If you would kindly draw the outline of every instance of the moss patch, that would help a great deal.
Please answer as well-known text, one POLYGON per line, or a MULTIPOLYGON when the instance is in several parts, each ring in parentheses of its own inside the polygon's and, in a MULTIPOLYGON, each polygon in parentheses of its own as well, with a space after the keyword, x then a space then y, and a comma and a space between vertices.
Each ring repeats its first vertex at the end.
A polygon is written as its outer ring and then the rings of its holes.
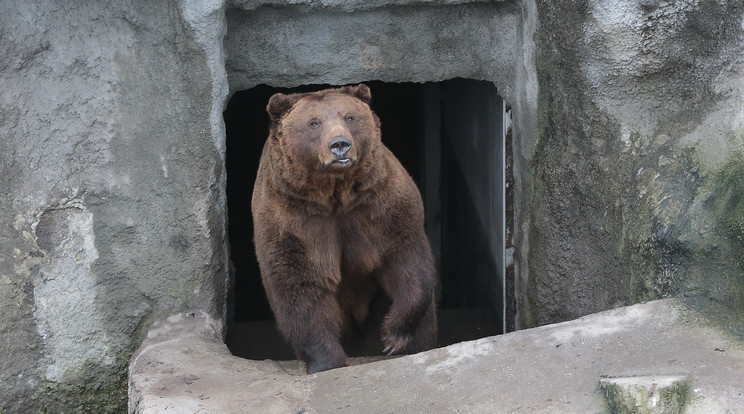
POLYGON ((691 148, 677 149, 671 146, 670 138, 663 135, 648 143, 642 144, 633 143, 637 153, 633 188, 628 199, 624 216, 623 247, 630 257, 630 296, 632 303, 676 295, 683 292, 687 273, 691 267, 696 247, 687 235, 691 226, 690 214, 699 187, 703 181, 695 159, 695 150, 691 148))
MULTIPOLYGON (((720 290, 728 292, 728 297, 722 298, 722 302, 729 302, 734 309, 744 309, 744 151, 736 151, 723 166, 709 177, 710 194, 705 201, 704 205, 709 212, 713 222, 713 230, 722 237, 724 246, 718 246, 718 250, 723 249, 728 252, 728 258, 731 269, 726 272, 720 282, 724 284, 720 290)), ((744 140, 744 136, 738 139, 744 140)))
POLYGON ((676 414, 681 412, 689 396, 689 387, 687 377, 681 376, 663 376, 659 377, 637 377, 604 379, 599 383, 605 391, 605 395, 612 414, 676 414))
POLYGON ((744 252, 744 155, 740 150, 718 171, 712 175, 713 190, 708 200, 708 204, 716 219, 716 228, 726 235, 739 252, 744 252))
POLYGON ((128 358, 123 357, 113 366, 103 366, 90 363, 81 367, 73 377, 65 378, 64 382, 43 381, 37 390, 37 398, 40 402, 40 413, 46 414, 59 413, 117 413, 126 412, 127 402, 127 376, 128 358))
POLYGON ((118 353, 114 363, 110 365, 90 362, 85 364, 59 382, 47 381, 42 381, 37 389, 33 399, 37 401, 38 412, 43 414, 64 413, 93 413, 97 414, 114 413, 123 413, 127 411, 128 393, 128 369, 131 357, 134 352, 143 341, 152 323, 152 312, 149 311, 143 314, 139 322, 133 330, 126 333, 131 335, 132 341, 118 353))

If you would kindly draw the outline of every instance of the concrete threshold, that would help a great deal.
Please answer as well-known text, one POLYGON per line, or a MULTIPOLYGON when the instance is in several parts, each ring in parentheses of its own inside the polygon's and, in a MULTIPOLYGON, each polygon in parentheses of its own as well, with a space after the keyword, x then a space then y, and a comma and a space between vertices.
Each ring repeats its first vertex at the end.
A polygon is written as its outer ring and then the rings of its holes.
POLYGON ((129 412, 141 414, 162 413, 518 413, 604 413, 612 411, 622 412, 615 404, 637 404, 633 412, 744 413, 744 340, 727 332, 677 299, 666 299, 603 312, 567 322, 461 343, 415 355, 374 361, 312 375, 303 375, 303 367, 296 361, 252 361, 233 356, 215 334, 207 317, 200 314, 177 315, 153 328, 130 365, 129 412), (617 386, 648 390, 640 400, 613 399, 612 395, 620 395, 617 386), (672 404, 662 405, 666 385, 681 389, 672 404))

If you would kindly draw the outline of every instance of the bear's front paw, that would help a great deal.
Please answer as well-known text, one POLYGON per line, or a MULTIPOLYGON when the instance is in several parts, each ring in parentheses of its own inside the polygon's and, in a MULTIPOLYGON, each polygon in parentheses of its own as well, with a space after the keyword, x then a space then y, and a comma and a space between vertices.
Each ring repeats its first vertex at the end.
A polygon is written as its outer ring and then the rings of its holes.
POLYGON ((383 353, 389 356, 391 355, 403 353, 411 342, 414 336, 410 335, 405 335, 387 334, 383 333, 382 340, 384 346, 383 353))

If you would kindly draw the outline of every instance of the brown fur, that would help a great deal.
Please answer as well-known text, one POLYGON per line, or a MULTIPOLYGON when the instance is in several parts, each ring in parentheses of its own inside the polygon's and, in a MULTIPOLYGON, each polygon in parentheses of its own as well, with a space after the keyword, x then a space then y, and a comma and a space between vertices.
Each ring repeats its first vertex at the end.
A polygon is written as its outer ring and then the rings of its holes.
POLYGON ((256 249, 264 285, 279 327, 311 373, 348 365, 348 357, 342 345, 354 326, 360 326, 368 318, 370 301, 379 289, 386 295, 388 305, 379 330, 383 347, 392 353, 412 353, 432 348, 436 342, 436 322, 434 294, 436 279, 430 248, 425 234, 423 205, 416 185, 392 153, 380 141, 380 121, 368 106, 371 96, 368 86, 361 84, 311 93, 272 96, 267 107, 272 123, 261 159, 252 202, 256 249), (349 162, 343 166, 329 149, 331 139, 342 135, 350 141, 349 162))

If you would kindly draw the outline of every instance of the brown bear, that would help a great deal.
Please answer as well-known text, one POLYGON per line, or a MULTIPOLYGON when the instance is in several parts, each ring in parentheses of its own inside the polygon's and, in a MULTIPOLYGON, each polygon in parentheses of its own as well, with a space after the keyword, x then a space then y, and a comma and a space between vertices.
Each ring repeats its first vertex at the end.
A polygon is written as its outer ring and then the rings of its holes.
POLYGON ((362 84, 315 92, 285 95, 279 92, 270 98, 267 108, 271 121, 269 136, 262 153, 252 201, 256 251, 264 286, 280 330, 311 373, 349 365, 345 342, 370 316, 370 304, 376 296, 383 296, 385 303, 378 330, 384 354, 413 353, 435 347, 437 326, 434 295, 436 276, 430 247, 425 233, 423 204, 416 185, 396 158, 381 142, 380 121, 370 108, 371 94, 368 86, 362 84))

